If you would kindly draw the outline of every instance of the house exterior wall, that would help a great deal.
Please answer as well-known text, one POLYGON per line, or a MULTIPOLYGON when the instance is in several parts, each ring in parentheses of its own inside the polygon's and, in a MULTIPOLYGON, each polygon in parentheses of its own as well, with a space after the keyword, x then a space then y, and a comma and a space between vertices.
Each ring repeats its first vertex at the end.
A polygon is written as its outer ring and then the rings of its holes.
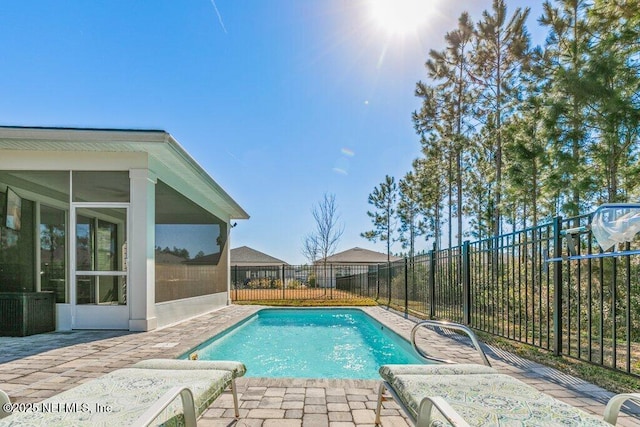
POLYGON ((130 213, 130 232, 129 255, 130 259, 129 280, 131 284, 129 292, 130 302, 129 330, 136 331, 145 331, 154 329, 158 326, 155 307, 155 234, 155 191, 156 179, 155 174, 144 168, 130 169, 131 204, 130 213))
MULTIPOLYGON (((220 303, 212 304, 210 295, 221 294, 215 301, 223 301, 222 305, 226 305, 228 298, 229 279, 228 262, 228 237, 229 223, 186 197, 168 184, 164 175, 156 186, 156 223, 155 303, 166 312, 168 304, 172 303, 178 307, 185 304, 194 309, 197 305, 181 300, 189 300, 193 302, 193 298, 204 298, 207 302, 208 311, 220 307, 220 303)), ((176 183, 177 180, 167 180, 176 183)))
MULTIPOLYGON (((207 292, 197 296, 156 303, 155 286, 156 273, 155 256, 155 188, 158 174, 179 192, 222 220, 224 224, 224 233, 228 233, 230 220, 229 214, 196 191, 175 172, 154 161, 144 152, 64 151, 10 150, 4 149, 0 151, 0 171, 128 171, 130 180, 130 200, 128 204, 127 228, 129 235, 127 241, 128 268, 127 299, 125 308, 128 312, 127 329, 134 331, 150 330, 201 314, 223 306, 228 303, 229 276, 229 238, 224 239, 220 260, 213 273, 215 285, 207 292)), ((75 235, 72 231, 73 224, 70 215, 73 204, 55 202, 46 195, 18 188, 23 198, 40 203, 53 204, 66 211, 66 251, 70 252, 72 247, 70 241, 75 235)), ((57 330, 69 330, 76 326, 76 308, 72 301, 56 304, 57 330)), ((75 256, 67 253, 66 274, 67 289, 75 284, 74 269, 71 265, 75 256)), ((39 275, 35 274, 40 263, 34 262, 34 288, 40 289, 39 275)), ((40 225, 34 224, 37 230, 40 225)))
POLYGON ((158 322, 157 327, 165 327, 200 315, 222 307, 228 304, 228 294, 226 292, 183 299, 156 304, 156 310, 158 322))

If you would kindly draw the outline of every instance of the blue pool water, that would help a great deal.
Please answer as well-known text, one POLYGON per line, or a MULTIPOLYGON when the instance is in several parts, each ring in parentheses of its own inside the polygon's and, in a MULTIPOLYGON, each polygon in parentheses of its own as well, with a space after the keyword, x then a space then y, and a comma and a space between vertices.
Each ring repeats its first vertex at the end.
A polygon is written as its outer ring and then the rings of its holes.
POLYGON ((264 309, 244 322, 204 343, 181 357, 186 358, 195 351, 199 360, 240 360, 248 367, 246 376, 255 377, 332 378, 363 379, 379 379, 378 368, 384 364, 402 364, 425 363, 414 351, 409 343, 360 310, 354 309, 264 309))

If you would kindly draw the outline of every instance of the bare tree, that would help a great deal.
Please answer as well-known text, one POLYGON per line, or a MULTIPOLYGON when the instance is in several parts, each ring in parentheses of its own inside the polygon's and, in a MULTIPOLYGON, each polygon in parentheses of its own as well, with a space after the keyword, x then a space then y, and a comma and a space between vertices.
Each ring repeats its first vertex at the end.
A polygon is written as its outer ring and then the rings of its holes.
POLYGON ((303 244, 302 253, 308 261, 312 264, 318 259, 319 252, 319 248, 317 236, 314 234, 308 234, 304 239, 303 244))
POLYGON ((312 212, 316 225, 315 232, 311 235, 317 246, 317 253, 322 257, 325 282, 326 287, 326 277, 327 257, 333 254, 344 231, 344 227, 339 222, 339 216, 334 194, 329 195, 325 193, 322 200, 318 204, 313 207, 312 212))

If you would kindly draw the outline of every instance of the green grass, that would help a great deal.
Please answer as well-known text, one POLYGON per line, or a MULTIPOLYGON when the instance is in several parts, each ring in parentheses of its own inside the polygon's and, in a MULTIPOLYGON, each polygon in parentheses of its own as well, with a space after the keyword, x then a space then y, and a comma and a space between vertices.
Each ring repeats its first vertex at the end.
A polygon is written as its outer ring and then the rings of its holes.
POLYGON ((635 376, 575 359, 562 356, 556 356, 549 351, 525 344, 492 335, 484 332, 476 331, 478 338, 485 343, 525 358, 556 369, 564 373, 577 377, 615 393, 637 392, 640 388, 640 378, 635 376))

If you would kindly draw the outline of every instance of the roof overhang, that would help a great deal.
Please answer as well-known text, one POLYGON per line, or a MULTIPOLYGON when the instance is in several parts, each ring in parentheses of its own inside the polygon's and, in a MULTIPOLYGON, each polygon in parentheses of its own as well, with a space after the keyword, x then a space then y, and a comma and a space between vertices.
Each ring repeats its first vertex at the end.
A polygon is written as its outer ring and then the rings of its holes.
MULTIPOLYGON (((170 171, 177 176, 201 196, 229 214, 230 219, 248 219, 249 215, 231 197, 186 151, 169 133, 161 130, 134 130, 100 129, 21 127, 0 127, 0 150, 63 152, 81 152, 146 153, 149 157, 149 163, 162 166, 154 169, 170 171)), ((162 179, 161 173, 157 176, 162 179)))

